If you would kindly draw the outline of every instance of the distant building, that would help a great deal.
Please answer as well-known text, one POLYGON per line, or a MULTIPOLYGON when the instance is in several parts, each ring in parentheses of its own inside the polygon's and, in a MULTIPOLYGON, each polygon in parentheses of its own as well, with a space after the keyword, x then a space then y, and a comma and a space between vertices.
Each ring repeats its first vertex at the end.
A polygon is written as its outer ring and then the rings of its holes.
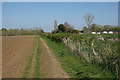
POLYGON ((107 31, 103 31, 103 34, 107 34, 108 32, 107 31))
POLYGON ((109 31, 109 34, 113 34, 113 31, 109 31))
POLYGON ((101 34, 101 32, 99 31, 95 32, 98 34, 101 34))
POLYGON ((92 34, 96 34, 96 32, 92 32, 92 34))

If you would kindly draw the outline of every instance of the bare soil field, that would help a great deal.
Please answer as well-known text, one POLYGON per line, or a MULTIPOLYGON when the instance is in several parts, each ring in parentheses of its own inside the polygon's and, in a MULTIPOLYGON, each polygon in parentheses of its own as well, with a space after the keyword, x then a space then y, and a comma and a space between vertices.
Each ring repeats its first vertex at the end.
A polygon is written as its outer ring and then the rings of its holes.
POLYGON ((32 54, 33 50, 33 45, 35 41, 34 37, 36 36, 32 35, 34 36, 29 35, 31 36, 6 36, 2 37, 2 78, 21 78, 22 74, 23 75, 25 68, 28 63, 29 56, 32 54))

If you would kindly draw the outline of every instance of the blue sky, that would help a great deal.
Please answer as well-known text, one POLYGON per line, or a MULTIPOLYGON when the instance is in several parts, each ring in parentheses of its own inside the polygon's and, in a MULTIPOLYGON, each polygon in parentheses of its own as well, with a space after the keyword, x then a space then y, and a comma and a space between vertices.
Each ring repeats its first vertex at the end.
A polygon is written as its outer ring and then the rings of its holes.
POLYGON ((56 19, 59 25, 60 24, 66 22, 67 22, 71 25, 74 26, 75 29, 79 29, 80 30, 84 27, 82 26, 86 26, 86 24, 83 16, 84 16, 88 13, 90 13, 95 16, 94 23, 101 25, 108 25, 106 24, 113 25, 118 25, 118 3, 116 2, 3 2, 2 5, 2 26, 8 29, 13 28, 27 28, 40 27, 45 30, 43 31, 50 32, 54 29, 54 20, 56 19))

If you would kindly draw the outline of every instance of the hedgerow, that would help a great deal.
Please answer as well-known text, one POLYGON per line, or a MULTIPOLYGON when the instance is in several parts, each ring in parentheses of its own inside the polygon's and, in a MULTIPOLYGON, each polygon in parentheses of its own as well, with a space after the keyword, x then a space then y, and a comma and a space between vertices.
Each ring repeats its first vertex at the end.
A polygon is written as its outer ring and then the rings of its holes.
POLYGON ((78 34, 62 33, 53 34, 47 33, 48 34, 44 33, 45 34, 41 34, 41 36, 44 36, 51 39, 53 41, 60 42, 64 42, 66 46, 70 48, 70 50, 74 51, 76 56, 78 57, 84 60, 84 61, 94 65, 95 64, 100 66, 104 69, 111 72, 111 73, 117 77, 120 77, 119 74, 120 76, 120 55, 118 46, 119 42, 120 42, 118 38, 118 34, 78 34))

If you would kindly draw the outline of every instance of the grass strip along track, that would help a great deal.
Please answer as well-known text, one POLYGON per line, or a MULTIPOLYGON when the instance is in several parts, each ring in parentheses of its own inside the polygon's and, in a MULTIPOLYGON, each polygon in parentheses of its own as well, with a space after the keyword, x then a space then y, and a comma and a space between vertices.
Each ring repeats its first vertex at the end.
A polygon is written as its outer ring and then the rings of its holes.
POLYGON ((38 48, 37 49, 36 56, 35 69, 34 78, 39 78, 40 76, 40 54, 41 50, 40 46, 40 42, 39 39, 41 38, 38 38, 38 48))
POLYGON ((39 62, 40 58, 39 60, 40 56, 40 50, 41 52, 40 45, 39 38, 37 35, 35 38, 35 44, 33 46, 34 50, 33 48, 33 53, 31 55, 29 59, 28 64, 25 69, 25 71, 22 77, 23 78, 27 78, 30 74, 32 72, 30 72, 33 60, 34 56, 35 58, 35 63, 33 63, 35 67, 33 68, 35 68, 34 71, 33 78, 39 78, 40 74, 40 60, 39 62))

